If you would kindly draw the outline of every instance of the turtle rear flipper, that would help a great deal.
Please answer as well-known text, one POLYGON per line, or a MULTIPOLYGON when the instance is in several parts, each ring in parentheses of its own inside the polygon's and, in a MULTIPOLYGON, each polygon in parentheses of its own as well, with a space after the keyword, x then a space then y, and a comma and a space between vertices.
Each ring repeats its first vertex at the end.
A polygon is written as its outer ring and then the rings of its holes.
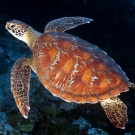
POLYGON ((28 65, 28 60, 30 60, 25 58, 21 58, 17 60, 12 69, 11 76, 11 90, 13 94, 16 104, 24 118, 28 118, 28 113, 30 109, 29 104, 29 98, 28 94, 29 88, 29 84, 31 68, 28 65))
POLYGON ((126 105, 117 97, 113 97, 111 98, 100 102, 102 107, 103 107, 104 110, 108 119, 110 120, 112 124, 118 128, 125 129, 125 125, 127 121, 128 123, 127 109, 126 105))

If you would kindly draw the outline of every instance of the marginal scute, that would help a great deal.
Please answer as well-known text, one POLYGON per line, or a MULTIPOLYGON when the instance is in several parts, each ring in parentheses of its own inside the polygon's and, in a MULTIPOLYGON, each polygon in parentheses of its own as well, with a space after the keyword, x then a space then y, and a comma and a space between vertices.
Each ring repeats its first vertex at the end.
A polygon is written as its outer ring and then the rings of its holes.
POLYGON ((60 95, 60 97, 64 100, 68 102, 72 102, 73 98, 72 94, 71 94, 67 92, 62 91, 60 95))
POLYGON ((77 103, 86 103, 86 97, 85 96, 75 95, 73 97, 73 101, 77 103))
POLYGON ((39 78, 39 79, 43 77, 43 75, 42 71, 40 67, 38 67, 37 69, 36 67, 36 72, 39 78))
POLYGON ((48 82, 44 76, 40 77, 42 78, 39 78, 41 82, 45 87, 47 89, 49 89, 50 84, 48 82))
POLYGON ((40 38, 37 40, 39 40, 39 44, 45 44, 47 42, 52 40, 53 39, 52 35, 46 34, 42 34, 40 38))
POLYGON ((119 87, 115 87, 117 88, 110 89, 110 94, 111 98, 113 96, 119 95, 120 94, 120 90, 119 87))
POLYGON ((122 79, 118 73, 113 70, 109 71, 107 73, 107 78, 109 86, 111 89, 117 87, 115 86, 119 86, 121 82, 122 79))
POLYGON ((128 91, 129 87, 128 89, 129 85, 129 83, 123 81, 122 84, 121 83, 119 90, 120 88, 120 92, 124 92, 128 91))
POLYGON ((53 86, 51 86, 50 85, 49 90, 54 96, 59 97, 60 97, 60 91, 53 86))
POLYGON ((73 50, 72 48, 74 54, 76 55, 79 60, 87 60, 91 57, 91 53, 88 51, 89 50, 85 48, 80 46, 73 46, 73 50))
POLYGON ((94 96, 87 96, 86 99, 86 103, 97 103, 98 101, 98 99, 96 95, 94 96))
POLYGON ((55 39, 55 41, 53 42, 57 43, 57 47, 60 49, 67 49, 67 50, 71 49, 71 48, 73 44, 73 42, 71 40, 62 38, 58 38, 60 39, 55 39))
POLYGON ((109 91, 100 95, 98 95, 98 100, 100 101, 101 100, 105 100, 109 98, 110 98, 110 96, 109 91))
POLYGON ((104 61, 101 57, 92 56, 92 59, 91 57, 90 62, 94 70, 101 71, 103 71, 107 70, 108 67, 107 66, 104 61))

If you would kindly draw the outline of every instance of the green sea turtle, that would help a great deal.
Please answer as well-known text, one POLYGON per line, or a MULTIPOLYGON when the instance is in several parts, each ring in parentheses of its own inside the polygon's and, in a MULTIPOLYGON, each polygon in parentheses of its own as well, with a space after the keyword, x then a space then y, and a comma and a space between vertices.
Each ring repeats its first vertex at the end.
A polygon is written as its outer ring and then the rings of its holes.
POLYGON ((103 108, 109 120, 118 128, 124 129, 125 125, 128 120, 127 111, 127 107, 118 97, 119 93, 128 91, 129 87, 132 87, 134 84, 129 81, 125 74, 119 66, 104 52, 96 46, 81 39, 75 36, 68 34, 63 32, 67 30, 75 27, 82 24, 89 23, 94 20, 88 18, 82 17, 65 17, 58 19, 54 20, 48 23, 45 28, 43 33, 38 32, 31 27, 27 24, 17 20, 12 20, 6 23, 6 29, 14 36, 20 40, 24 41, 28 45, 32 52, 32 57, 28 58, 21 58, 17 60, 12 69, 11 74, 11 90, 13 94, 16 104, 24 118, 28 118, 28 113, 30 109, 29 102, 29 87, 30 75, 31 69, 36 73, 39 79, 44 86, 55 96, 59 97, 68 102, 85 103, 95 103, 99 102, 103 108))

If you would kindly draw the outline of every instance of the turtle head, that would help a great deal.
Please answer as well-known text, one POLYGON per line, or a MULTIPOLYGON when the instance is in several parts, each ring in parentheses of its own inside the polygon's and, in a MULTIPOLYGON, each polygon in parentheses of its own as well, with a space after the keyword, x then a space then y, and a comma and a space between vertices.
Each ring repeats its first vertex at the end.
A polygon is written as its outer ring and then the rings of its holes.
POLYGON ((36 31, 32 28, 32 27, 25 23, 17 20, 12 20, 8 22, 7 22, 5 27, 12 35, 18 39, 23 41, 27 43, 30 48, 31 48, 31 46, 35 40, 38 35, 39 37, 40 33, 36 31))
POLYGON ((20 40, 24 41, 26 39, 22 39, 26 36, 24 36, 27 31, 27 30, 29 26, 28 24, 27 26, 27 24, 17 20, 12 20, 8 22, 7 22, 5 27, 12 35, 20 40))

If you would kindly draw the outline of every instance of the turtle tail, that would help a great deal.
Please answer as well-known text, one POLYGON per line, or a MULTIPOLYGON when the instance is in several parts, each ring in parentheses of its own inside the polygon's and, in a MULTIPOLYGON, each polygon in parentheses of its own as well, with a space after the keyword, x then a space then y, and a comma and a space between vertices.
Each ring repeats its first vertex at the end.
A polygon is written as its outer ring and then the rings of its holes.
POLYGON ((131 88, 135 89, 135 84, 131 82, 131 88))

